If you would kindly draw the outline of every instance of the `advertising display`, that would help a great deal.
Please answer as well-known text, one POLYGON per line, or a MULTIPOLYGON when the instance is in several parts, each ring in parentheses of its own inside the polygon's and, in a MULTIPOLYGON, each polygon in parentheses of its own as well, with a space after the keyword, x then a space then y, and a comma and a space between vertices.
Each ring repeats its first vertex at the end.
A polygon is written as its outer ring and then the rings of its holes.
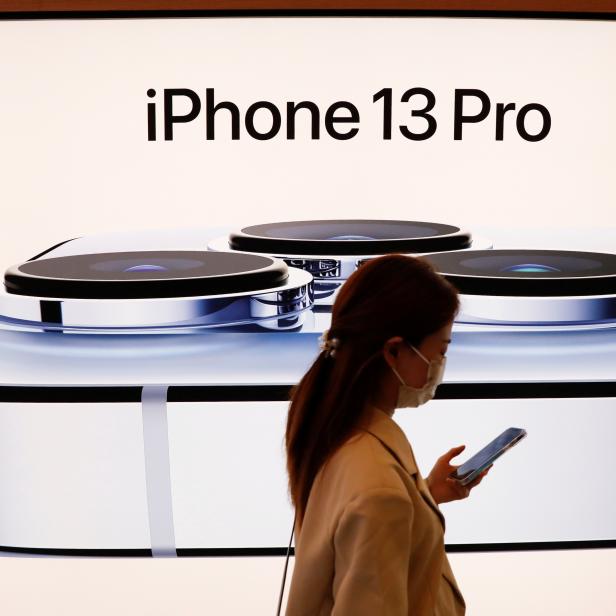
POLYGON ((407 434, 424 476, 443 451, 465 442, 459 465, 508 427, 524 428, 528 437, 495 464, 489 480, 468 499, 445 505, 447 549, 451 552, 616 547, 616 451, 612 445, 616 422, 616 209, 616 23, 611 20, 373 16, 185 17, 179 18, 0 20, 0 59, 4 93, 0 102, 3 233, 0 257, 0 552, 49 556, 284 556, 295 516, 287 489, 284 436, 290 392, 316 357, 338 290, 355 270, 379 255, 399 253, 424 257, 460 291, 461 308, 454 325, 444 381, 430 405, 397 411, 394 418, 407 434))

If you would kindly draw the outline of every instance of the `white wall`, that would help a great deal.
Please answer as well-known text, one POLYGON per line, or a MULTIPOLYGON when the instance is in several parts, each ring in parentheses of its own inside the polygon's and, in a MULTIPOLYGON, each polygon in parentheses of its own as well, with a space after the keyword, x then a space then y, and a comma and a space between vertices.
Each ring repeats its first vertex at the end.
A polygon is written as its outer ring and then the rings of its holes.
MULTIPOLYGON (((385 217, 455 222, 472 229, 485 224, 514 229, 534 226, 550 235, 560 229, 579 229, 592 240, 593 229, 616 225, 613 205, 616 200, 616 120, 615 23, 590 21, 402 18, 222 19, 35 21, 0 21, 0 154, 2 230, 0 265, 20 261, 61 240, 96 232, 122 229, 231 225, 300 218, 385 217), (360 109, 360 133, 350 141, 310 140, 305 129, 291 142, 281 134, 269 141, 255 141, 243 133, 240 141, 231 141, 221 123, 215 141, 206 141, 203 115, 192 123, 176 126, 174 142, 162 141, 162 89, 191 87, 205 99, 205 88, 215 87, 216 96, 236 102, 243 111, 254 101, 268 99, 283 109, 285 101, 314 100, 323 110, 335 100, 350 100, 360 109), (552 130, 545 140, 532 144, 519 138, 508 115, 503 142, 494 141, 494 111, 484 123, 465 127, 462 141, 453 141, 453 97, 455 88, 481 88, 496 102, 542 103, 552 112, 552 130), (424 142, 410 142, 397 133, 390 142, 380 139, 380 103, 372 104, 372 94, 384 87, 393 87, 396 97, 413 85, 429 88, 436 94, 438 129, 434 137, 424 142), (147 88, 158 90, 159 141, 146 141, 147 88)), ((409 107, 398 102, 394 110, 395 123, 423 121, 409 116, 409 107)))

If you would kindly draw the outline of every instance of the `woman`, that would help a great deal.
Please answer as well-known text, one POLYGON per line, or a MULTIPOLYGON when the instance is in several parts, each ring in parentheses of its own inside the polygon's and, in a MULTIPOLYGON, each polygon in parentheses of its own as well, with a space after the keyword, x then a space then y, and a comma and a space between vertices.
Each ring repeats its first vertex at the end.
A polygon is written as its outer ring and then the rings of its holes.
POLYGON ((456 467, 449 462, 465 448, 457 447, 440 457, 426 480, 420 475, 409 440, 392 418, 396 408, 415 407, 429 400, 441 380, 454 317, 459 304, 456 290, 421 259, 400 255, 389 255, 366 262, 344 283, 334 304, 330 331, 324 333, 321 352, 292 394, 286 433, 287 461, 291 497, 296 510, 295 539, 295 564, 286 612, 287 616, 464 615, 465 605, 444 550, 444 519, 437 504, 467 497, 471 488, 478 484, 486 472, 465 488, 448 476, 456 467))

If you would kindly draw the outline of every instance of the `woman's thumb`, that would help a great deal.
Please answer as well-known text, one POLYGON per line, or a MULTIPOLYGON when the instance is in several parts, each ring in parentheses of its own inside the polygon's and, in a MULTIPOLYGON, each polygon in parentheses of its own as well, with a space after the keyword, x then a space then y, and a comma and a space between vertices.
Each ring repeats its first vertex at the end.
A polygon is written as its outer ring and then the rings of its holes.
POLYGON ((460 445, 462 446, 458 446, 451 449, 450 450, 448 454, 448 458, 450 459, 457 456, 458 455, 464 450, 466 446, 464 445, 460 445))

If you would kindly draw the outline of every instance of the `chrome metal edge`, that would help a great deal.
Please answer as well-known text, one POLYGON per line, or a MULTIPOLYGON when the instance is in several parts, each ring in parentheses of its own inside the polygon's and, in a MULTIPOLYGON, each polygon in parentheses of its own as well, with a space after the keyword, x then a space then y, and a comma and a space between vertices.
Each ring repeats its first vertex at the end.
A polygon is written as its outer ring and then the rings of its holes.
POLYGON ((288 323, 299 319, 300 314, 312 307, 314 300, 313 278, 309 273, 299 269, 289 268, 289 276, 286 284, 280 287, 249 292, 221 295, 169 298, 123 299, 79 299, 45 298, 10 294, 4 288, 0 289, 0 325, 5 328, 14 329, 33 327, 40 329, 61 331, 83 329, 93 331, 144 328, 169 328, 220 327, 280 319, 288 323), (60 316, 52 322, 45 319, 42 315, 51 313, 60 316))
POLYGON ((460 294, 461 309, 456 318, 457 323, 488 326, 493 325, 523 325, 532 326, 559 325, 568 326, 579 325, 594 326, 616 324, 616 296, 610 295, 591 296, 535 297, 468 295, 460 294))

